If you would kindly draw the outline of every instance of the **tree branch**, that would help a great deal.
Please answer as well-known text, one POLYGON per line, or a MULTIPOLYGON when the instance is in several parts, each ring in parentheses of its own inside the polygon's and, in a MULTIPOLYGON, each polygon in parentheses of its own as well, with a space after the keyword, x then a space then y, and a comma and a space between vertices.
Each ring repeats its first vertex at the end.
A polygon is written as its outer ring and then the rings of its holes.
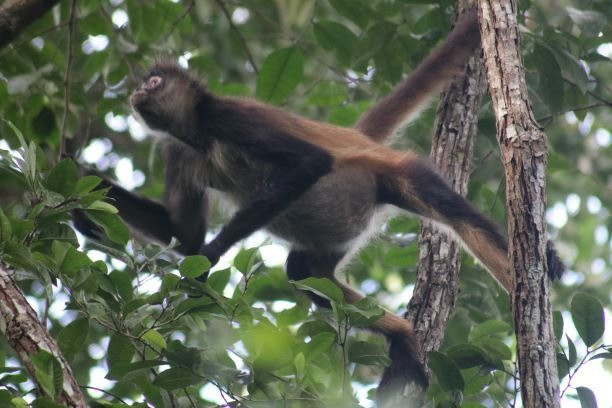
POLYGON ((259 71, 251 52, 247 44, 245 39, 242 35, 240 31, 233 22, 230 14, 223 0, 215 0, 219 7, 220 7, 228 22, 232 31, 234 31, 238 38, 243 48, 252 67, 256 75, 259 71))
POLYGON ((509 243, 509 258, 515 282, 511 296, 514 315, 522 400, 525 407, 559 407, 559 389, 549 292, 550 286, 547 270, 546 246, 547 242, 544 214, 546 207, 546 173, 547 155, 546 136, 535 120, 529 101, 523 66, 519 49, 519 33, 516 17, 516 5, 514 0, 481 0, 479 9, 482 42, 488 81, 496 123, 498 140, 505 171, 509 243))
POLYGON ((51 337, 46 329, 39 320, 35 312, 29 304, 20 288, 16 285, 9 272, 0 265, 0 329, 15 352, 17 356, 28 372, 30 377, 37 385, 38 390, 43 391, 42 387, 36 382, 35 369, 31 359, 32 355, 42 349, 53 355, 61 365, 63 376, 62 389, 58 396, 58 401, 69 407, 84 407, 88 405, 67 361, 62 354, 56 341, 51 337))
POLYGON ((40 17, 58 3, 60 0, 5 0, 0 6, 0 48, 4 47, 12 41, 27 27, 34 21, 40 17))
MULTIPOLYGON (((460 259, 458 244, 447 234, 442 232, 430 222, 424 221, 420 235, 420 251, 416 285, 405 316, 413 325, 420 348, 420 359, 426 362, 426 352, 439 349, 443 339, 446 325, 454 306, 458 292, 460 259)), ((473 156, 473 143, 477 130, 478 115, 483 87, 484 72, 479 52, 470 59, 463 73, 444 90, 436 112, 436 120, 430 156, 431 160, 456 191, 465 196, 472 168, 473 156)), ((411 384, 404 392, 407 406, 423 406, 424 390, 415 389, 411 384)), ((470 2, 463 0, 458 3, 459 12, 467 8, 470 2)))
POLYGON ((68 23, 68 41, 66 54, 67 56, 64 77, 64 110, 63 114, 60 135, 59 156, 59 160, 65 155, 66 151, 65 143, 66 135, 65 136, 67 122, 69 113, 70 97, 71 70, 73 55, 74 29, 75 28, 76 0, 72 0, 70 8, 70 11, 68 23))

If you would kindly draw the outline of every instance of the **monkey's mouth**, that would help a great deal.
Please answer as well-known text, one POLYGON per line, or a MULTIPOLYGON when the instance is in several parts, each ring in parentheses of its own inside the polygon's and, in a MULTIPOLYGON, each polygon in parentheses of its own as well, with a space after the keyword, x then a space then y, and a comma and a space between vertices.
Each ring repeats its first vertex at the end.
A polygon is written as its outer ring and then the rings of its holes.
POLYGON ((139 89, 135 91, 134 91, 130 97, 130 103, 133 108, 137 109, 138 105, 142 104, 147 98, 148 97, 148 93, 143 90, 139 89))

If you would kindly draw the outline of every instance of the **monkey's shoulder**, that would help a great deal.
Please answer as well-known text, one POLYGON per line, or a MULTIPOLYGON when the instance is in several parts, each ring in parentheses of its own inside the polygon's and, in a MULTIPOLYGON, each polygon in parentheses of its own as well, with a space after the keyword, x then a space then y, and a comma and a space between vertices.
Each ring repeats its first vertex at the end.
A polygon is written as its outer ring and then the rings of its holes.
POLYGON ((218 141, 212 141, 208 149, 204 150, 197 150, 177 140, 169 140, 166 145, 164 157, 168 165, 178 167, 176 174, 179 179, 187 180, 201 186, 203 190, 207 187, 230 193, 237 191, 250 191, 264 178, 267 167, 263 165, 242 150, 218 141))

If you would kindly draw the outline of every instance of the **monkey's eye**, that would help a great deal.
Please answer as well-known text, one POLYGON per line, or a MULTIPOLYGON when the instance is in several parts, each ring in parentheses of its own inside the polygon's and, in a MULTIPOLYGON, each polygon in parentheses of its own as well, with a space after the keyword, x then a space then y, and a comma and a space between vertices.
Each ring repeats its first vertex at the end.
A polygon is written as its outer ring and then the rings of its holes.
POLYGON ((145 82, 143 86, 144 89, 149 90, 154 90, 159 87, 160 87, 163 81, 163 79, 159 76, 150 76, 145 82))

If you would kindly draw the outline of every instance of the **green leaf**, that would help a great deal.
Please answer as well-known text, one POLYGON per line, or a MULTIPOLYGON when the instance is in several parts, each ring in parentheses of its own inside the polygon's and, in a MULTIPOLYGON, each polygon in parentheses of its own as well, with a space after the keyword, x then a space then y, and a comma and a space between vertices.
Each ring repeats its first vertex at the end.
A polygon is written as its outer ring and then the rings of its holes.
POLYGON ((11 224, 9 219, 8 218, 5 214, 2 208, 0 206, 0 243, 7 241, 11 238, 12 232, 11 224))
POLYGON ((584 93, 587 91, 588 85, 588 77, 586 71, 578 59, 564 49, 561 48, 555 44, 551 44, 539 42, 540 45, 549 49, 553 54, 565 78, 573 83, 584 93))
POLYGON ((79 251, 73 247, 71 245, 67 250, 64 256, 61 264, 59 269, 61 273, 62 273, 69 277, 74 277, 79 270, 86 267, 90 266, 92 262, 88 256, 84 253, 79 251))
POLYGON ((349 2, 345 0, 330 0, 330 3, 335 10, 341 15, 352 21, 361 28, 365 28, 366 27, 370 16, 372 16, 372 11, 363 0, 353 0, 349 2))
POLYGON ((482 365, 486 362, 484 352, 481 348, 471 344, 459 344, 449 348, 446 353, 461 369, 465 369, 482 365))
POLYGON ((309 360, 313 359, 317 356, 326 351, 336 342, 336 333, 332 332, 323 332, 312 336, 311 340, 306 344, 304 349, 309 360))
POLYGON ((167 362, 160 360, 146 360, 132 363, 128 363, 116 364, 110 368, 108 373, 105 378, 113 380, 118 380, 122 379, 125 375, 131 372, 139 370, 152 368, 161 365, 167 364, 167 362))
POLYGON ((125 364, 130 363, 135 353, 134 346, 129 338, 118 333, 113 333, 110 338, 107 355, 107 360, 108 364, 111 369, 118 364, 125 364))
POLYGON ((497 362, 501 360, 510 360, 512 357, 512 351, 506 344, 499 340, 494 338, 482 338, 478 340, 478 346, 482 348, 488 358, 493 362, 497 362))
POLYGON ((213 272, 215 273, 210 274, 207 280, 208 285, 216 292, 222 294, 229 281, 230 277, 230 268, 221 270, 213 272))
POLYGON ((482 337, 494 334, 503 333, 507 333, 512 331, 512 327, 507 323, 503 321, 497 320, 488 320, 472 327, 472 329, 469 335, 469 340, 472 341, 482 337))
POLYGON ((50 397, 45 396, 41 397, 40 397, 33 401, 31 407, 34 408, 65 408, 66 406, 67 405, 57 403, 53 401, 50 397))
POLYGON ((598 12, 589 10, 581 10, 571 7, 566 7, 566 10, 570 18, 581 30, 586 35, 592 37, 597 37, 602 31, 606 23, 606 17, 602 14, 598 12))
POLYGON ((321 81, 314 86, 307 96, 309 104, 323 107, 324 106, 340 106, 348 97, 347 89, 346 85, 333 81, 321 81))
POLYGON ((86 210, 87 215, 99 226, 102 228, 110 240, 118 244, 125 245, 129 238, 129 232, 127 228, 116 214, 112 214, 107 212, 96 210, 86 210))
POLYGON ((442 353, 438 352, 428 352, 428 367, 433 371, 437 378, 440 385, 444 390, 449 391, 456 390, 463 391, 465 385, 463 377, 459 368, 454 361, 442 353))
POLYGON ((372 297, 366 297, 353 304, 344 304, 341 308, 348 316, 350 325, 353 327, 368 327, 370 326, 384 315, 384 311, 372 297))
POLYGON ((558 343, 561 340, 563 333, 564 324, 563 317, 560 311, 553 311, 553 329, 555 337, 558 343))
POLYGON ((256 248, 243 249, 237 254, 233 261, 234 267, 245 276, 252 272, 253 266, 257 257, 258 253, 258 248, 254 247, 256 248))
POLYGON ((295 356, 294 360, 294 364, 296 376, 299 381, 300 381, 304 378, 306 369, 306 361, 303 353, 300 352, 295 356))
POLYGON ((597 408, 598 406, 595 395, 592 390, 586 387, 577 387, 576 389, 582 408, 597 408))
POLYGON ((32 130, 36 137, 42 140, 49 137, 56 128, 57 127, 55 115, 52 109, 45 105, 32 120, 32 130))
POLYGON ((173 340, 169 342, 168 347, 165 352, 165 356, 171 364, 186 368, 198 367, 201 363, 201 349, 191 347, 187 347, 177 340, 173 340))
POLYGON ((296 47, 289 47, 272 52, 265 60, 257 77, 256 92, 257 98, 266 102, 275 103, 279 103, 285 100, 294 90, 302 79, 304 60, 300 50, 296 47))
POLYGON ((89 319, 85 317, 74 320, 63 328, 58 335, 58 342, 64 356, 70 361, 73 359, 77 352, 81 350, 87 338, 89 330, 89 319))
POLYGON ((28 219, 23 219, 11 217, 10 219, 11 223, 12 233, 14 239, 21 242, 34 230, 35 224, 34 220, 28 219))
POLYGON ((30 408, 30 406, 23 398, 19 397, 14 397, 10 402, 17 408, 30 408))
POLYGON ((65 198, 69 197, 74 190, 78 179, 78 168, 72 159, 64 159, 57 164, 50 172, 47 177, 46 182, 47 188, 60 194, 65 198))
POLYGON ((355 52, 356 60, 363 63, 368 61, 372 57, 373 57, 385 47, 393 39, 397 32, 397 25, 391 23, 385 20, 382 20, 368 30, 365 36, 358 44, 355 52))
POLYGON ((576 364, 577 360, 577 355, 576 348, 573 342, 568 335, 566 337, 568 344, 568 360, 570 367, 574 366, 576 364))
MULTIPOLYGON (((134 292, 132 285, 132 279, 129 273, 126 271, 113 270, 109 276, 110 279, 113 283, 117 292, 125 302, 129 301, 133 298, 134 292)), ((170 274, 168 274, 163 277, 170 276, 170 274)))
POLYGON ((598 359, 612 359, 612 352, 605 352, 596 355, 590 358, 589 361, 591 360, 598 359))
POLYGON ((389 366, 391 362, 384 347, 382 345, 364 341, 355 341, 350 343, 348 351, 348 361, 369 365, 389 366))
MULTIPOLYGON (((13 396, 9 390, 3 389, 4 390, 0 390, 0 404, 4 404, 4 406, 11 406, 9 405, 13 397, 13 396)), ((5 385, 7 383, 3 381, 5 385)))
POLYGON ((156 350, 160 351, 166 348, 166 341, 160 333, 154 329, 148 329, 143 335, 142 333, 141 339, 150 346, 156 350))
POLYGON ((118 209, 109 203, 105 202, 106 201, 97 200, 91 204, 85 209, 90 210, 97 210, 110 213, 112 214, 116 214, 118 213, 118 209))
POLYGON ((180 277, 172 273, 166 273, 162 278, 162 283, 159 291, 163 296, 167 296, 171 292, 177 289, 177 287, 180 281, 180 277))
POLYGON ((78 180, 73 193, 77 196, 81 196, 91 191, 100 184, 102 178, 92 175, 88 175, 78 180))
POLYGON ((338 58, 343 64, 348 65, 351 59, 353 51, 357 42, 357 37, 346 27, 339 23, 331 21, 321 21, 313 23, 314 34, 319 44, 324 48, 328 50, 335 49, 338 58))
POLYGON ((344 298, 341 289, 330 280, 326 278, 314 278, 310 277, 299 281, 291 281, 298 289, 310 291, 322 297, 340 304, 344 304, 344 298))
POLYGON ((60 363, 57 360, 52 354, 44 350, 40 349, 30 358, 34 367, 34 376, 47 395, 53 398, 62 390, 63 374, 60 363))
POLYGON ((561 75, 561 69, 554 56, 547 48, 540 46, 536 44, 532 56, 539 74, 539 95, 548 107, 551 113, 555 114, 561 111, 564 105, 564 86, 563 79, 561 75))
POLYGON ((205 257, 201 255, 186 256, 179 265, 179 271, 181 275, 187 278, 197 278, 210 269, 211 265, 210 261, 205 257))
POLYGON ((171 368, 160 373, 157 376, 153 382, 153 384, 167 390, 171 390, 189 387, 189 386, 197 384, 203 381, 203 379, 191 372, 185 369, 176 367, 178 368, 171 368))
POLYGON ((570 365, 567 359, 563 353, 557 353, 556 357, 557 361, 557 366, 558 376, 559 380, 561 380, 566 376, 569 374, 570 365))
POLYGON ((585 343, 588 348, 602 337, 605 326, 603 309, 601 304, 598 299, 585 293, 578 293, 572 298, 570 310, 573 322, 580 336, 585 343))

